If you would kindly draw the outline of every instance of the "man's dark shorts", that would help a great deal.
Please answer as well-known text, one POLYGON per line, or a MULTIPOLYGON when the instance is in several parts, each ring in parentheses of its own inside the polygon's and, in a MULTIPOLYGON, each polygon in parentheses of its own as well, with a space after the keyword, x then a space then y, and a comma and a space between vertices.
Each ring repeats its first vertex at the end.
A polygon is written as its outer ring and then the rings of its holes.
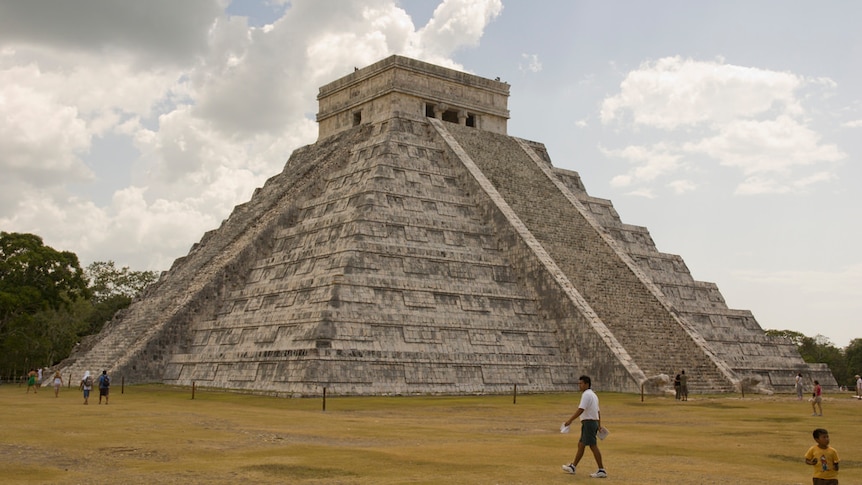
POLYGON ((581 423, 581 433, 580 442, 587 446, 597 445, 597 434, 599 427, 599 422, 596 420, 583 420, 581 423))
POLYGON ((100 388, 99 390, 100 394, 98 395, 103 396, 108 396, 109 394, 109 388, 100 388))

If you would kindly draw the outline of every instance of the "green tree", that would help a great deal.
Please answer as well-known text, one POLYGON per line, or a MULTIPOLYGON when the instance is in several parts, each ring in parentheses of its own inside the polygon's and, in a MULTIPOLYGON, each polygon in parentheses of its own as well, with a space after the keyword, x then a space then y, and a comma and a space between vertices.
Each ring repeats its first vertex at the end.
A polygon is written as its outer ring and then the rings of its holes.
MULTIPOLYGON (((852 340, 846 348, 844 352, 848 370, 848 374, 850 378, 857 374, 862 375, 862 338, 858 338, 852 340)), ((852 385, 855 386, 855 381, 852 385)))
POLYGON ((834 346, 828 338, 822 335, 817 335, 813 338, 807 338, 800 348, 800 353, 806 362, 818 362, 827 364, 836 380, 839 385, 846 385, 847 377, 847 366, 845 357, 842 350, 834 346))
POLYGON ((85 273, 90 283, 90 289, 92 293, 92 311, 87 319, 88 324, 86 334, 98 333, 107 321, 111 319, 116 312, 129 306, 134 298, 140 295, 149 285, 157 280, 158 274, 154 271, 132 271, 126 266, 118 269, 113 261, 96 261, 87 266, 85 273))
POLYGON ((92 299, 97 302, 121 296, 131 299, 141 294, 144 289, 158 279, 158 273, 154 271, 133 271, 127 266, 118 269, 113 261, 96 261, 86 267, 85 273, 90 282, 90 289, 92 293, 92 299))
POLYGON ((765 331, 766 334, 773 337, 781 337, 789 339, 793 343, 798 346, 801 346, 804 340, 810 338, 799 332, 790 330, 780 330, 770 329, 765 331))
POLYGON ((0 372, 7 375, 13 372, 22 371, 28 366, 44 365, 44 360, 53 356, 50 340, 66 333, 51 325, 45 326, 46 315, 68 312, 71 305, 90 296, 90 292, 76 254, 66 251, 58 251, 44 244, 41 237, 31 234, 0 232, 0 346, 3 352, 0 356, 0 372), (54 334, 46 336, 46 331, 54 334))
POLYGON ((848 374, 849 370, 845 353, 842 349, 835 347, 828 338, 822 335, 817 335, 814 337, 809 337, 799 332, 788 330, 766 330, 767 335, 789 338, 796 345, 803 360, 808 363, 826 363, 839 385, 847 385, 848 378, 852 377, 852 373, 848 374))

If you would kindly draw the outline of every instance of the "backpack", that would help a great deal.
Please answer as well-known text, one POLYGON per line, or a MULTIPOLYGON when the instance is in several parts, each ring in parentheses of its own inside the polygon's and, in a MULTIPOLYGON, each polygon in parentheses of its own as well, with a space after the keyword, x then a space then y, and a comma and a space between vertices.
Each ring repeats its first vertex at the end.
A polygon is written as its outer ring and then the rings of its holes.
POLYGON ((93 383, 92 376, 87 376, 84 380, 83 382, 84 386, 88 387, 92 387, 93 383))
POLYGON ((100 387, 105 388, 109 387, 110 385, 110 380, 108 376, 109 375, 103 375, 99 377, 100 387))

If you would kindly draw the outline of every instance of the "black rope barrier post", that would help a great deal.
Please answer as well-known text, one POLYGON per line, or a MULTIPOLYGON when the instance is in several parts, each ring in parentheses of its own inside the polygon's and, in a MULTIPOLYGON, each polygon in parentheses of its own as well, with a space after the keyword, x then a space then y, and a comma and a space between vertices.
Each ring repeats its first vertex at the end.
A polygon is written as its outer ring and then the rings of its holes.
POLYGON ((513 395, 513 404, 516 404, 517 396, 517 384, 514 384, 513 395))
POLYGON ((192 395, 191 399, 194 400, 195 398, 195 388, 196 384, 195 381, 193 381, 192 386, 192 395))
POLYGON ((121 394, 124 394, 124 376, 121 376, 121 394))
POLYGON ((71 386, 72 378, 72 373, 70 372, 68 380, 68 387, 70 390, 71 386))
POLYGON ((644 402, 644 385, 642 382, 641 387, 641 402, 644 402))
POLYGON ((326 410, 326 392, 327 388, 325 387, 323 387, 322 402, 322 411, 325 412, 326 410))

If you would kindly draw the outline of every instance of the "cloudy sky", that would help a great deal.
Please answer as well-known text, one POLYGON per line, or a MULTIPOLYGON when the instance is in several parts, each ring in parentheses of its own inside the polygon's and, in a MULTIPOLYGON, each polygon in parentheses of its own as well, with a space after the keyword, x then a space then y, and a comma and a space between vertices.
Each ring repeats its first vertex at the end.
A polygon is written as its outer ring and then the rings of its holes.
POLYGON ((825 336, 842 348, 861 334, 858 323, 862 308, 862 221, 862 28, 862 2, 839 1, 603 2, 572 0, 128 0, 0 1, 0 230, 38 234, 52 247, 77 253, 83 265, 108 259, 137 270, 164 270, 278 171, 295 148, 316 141, 317 87, 391 54, 401 54, 511 83, 509 134, 545 143, 555 165, 579 171, 591 195, 612 200, 624 222, 648 227, 660 251, 682 255, 696 279, 717 283, 731 308, 750 309, 763 327, 825 336))

